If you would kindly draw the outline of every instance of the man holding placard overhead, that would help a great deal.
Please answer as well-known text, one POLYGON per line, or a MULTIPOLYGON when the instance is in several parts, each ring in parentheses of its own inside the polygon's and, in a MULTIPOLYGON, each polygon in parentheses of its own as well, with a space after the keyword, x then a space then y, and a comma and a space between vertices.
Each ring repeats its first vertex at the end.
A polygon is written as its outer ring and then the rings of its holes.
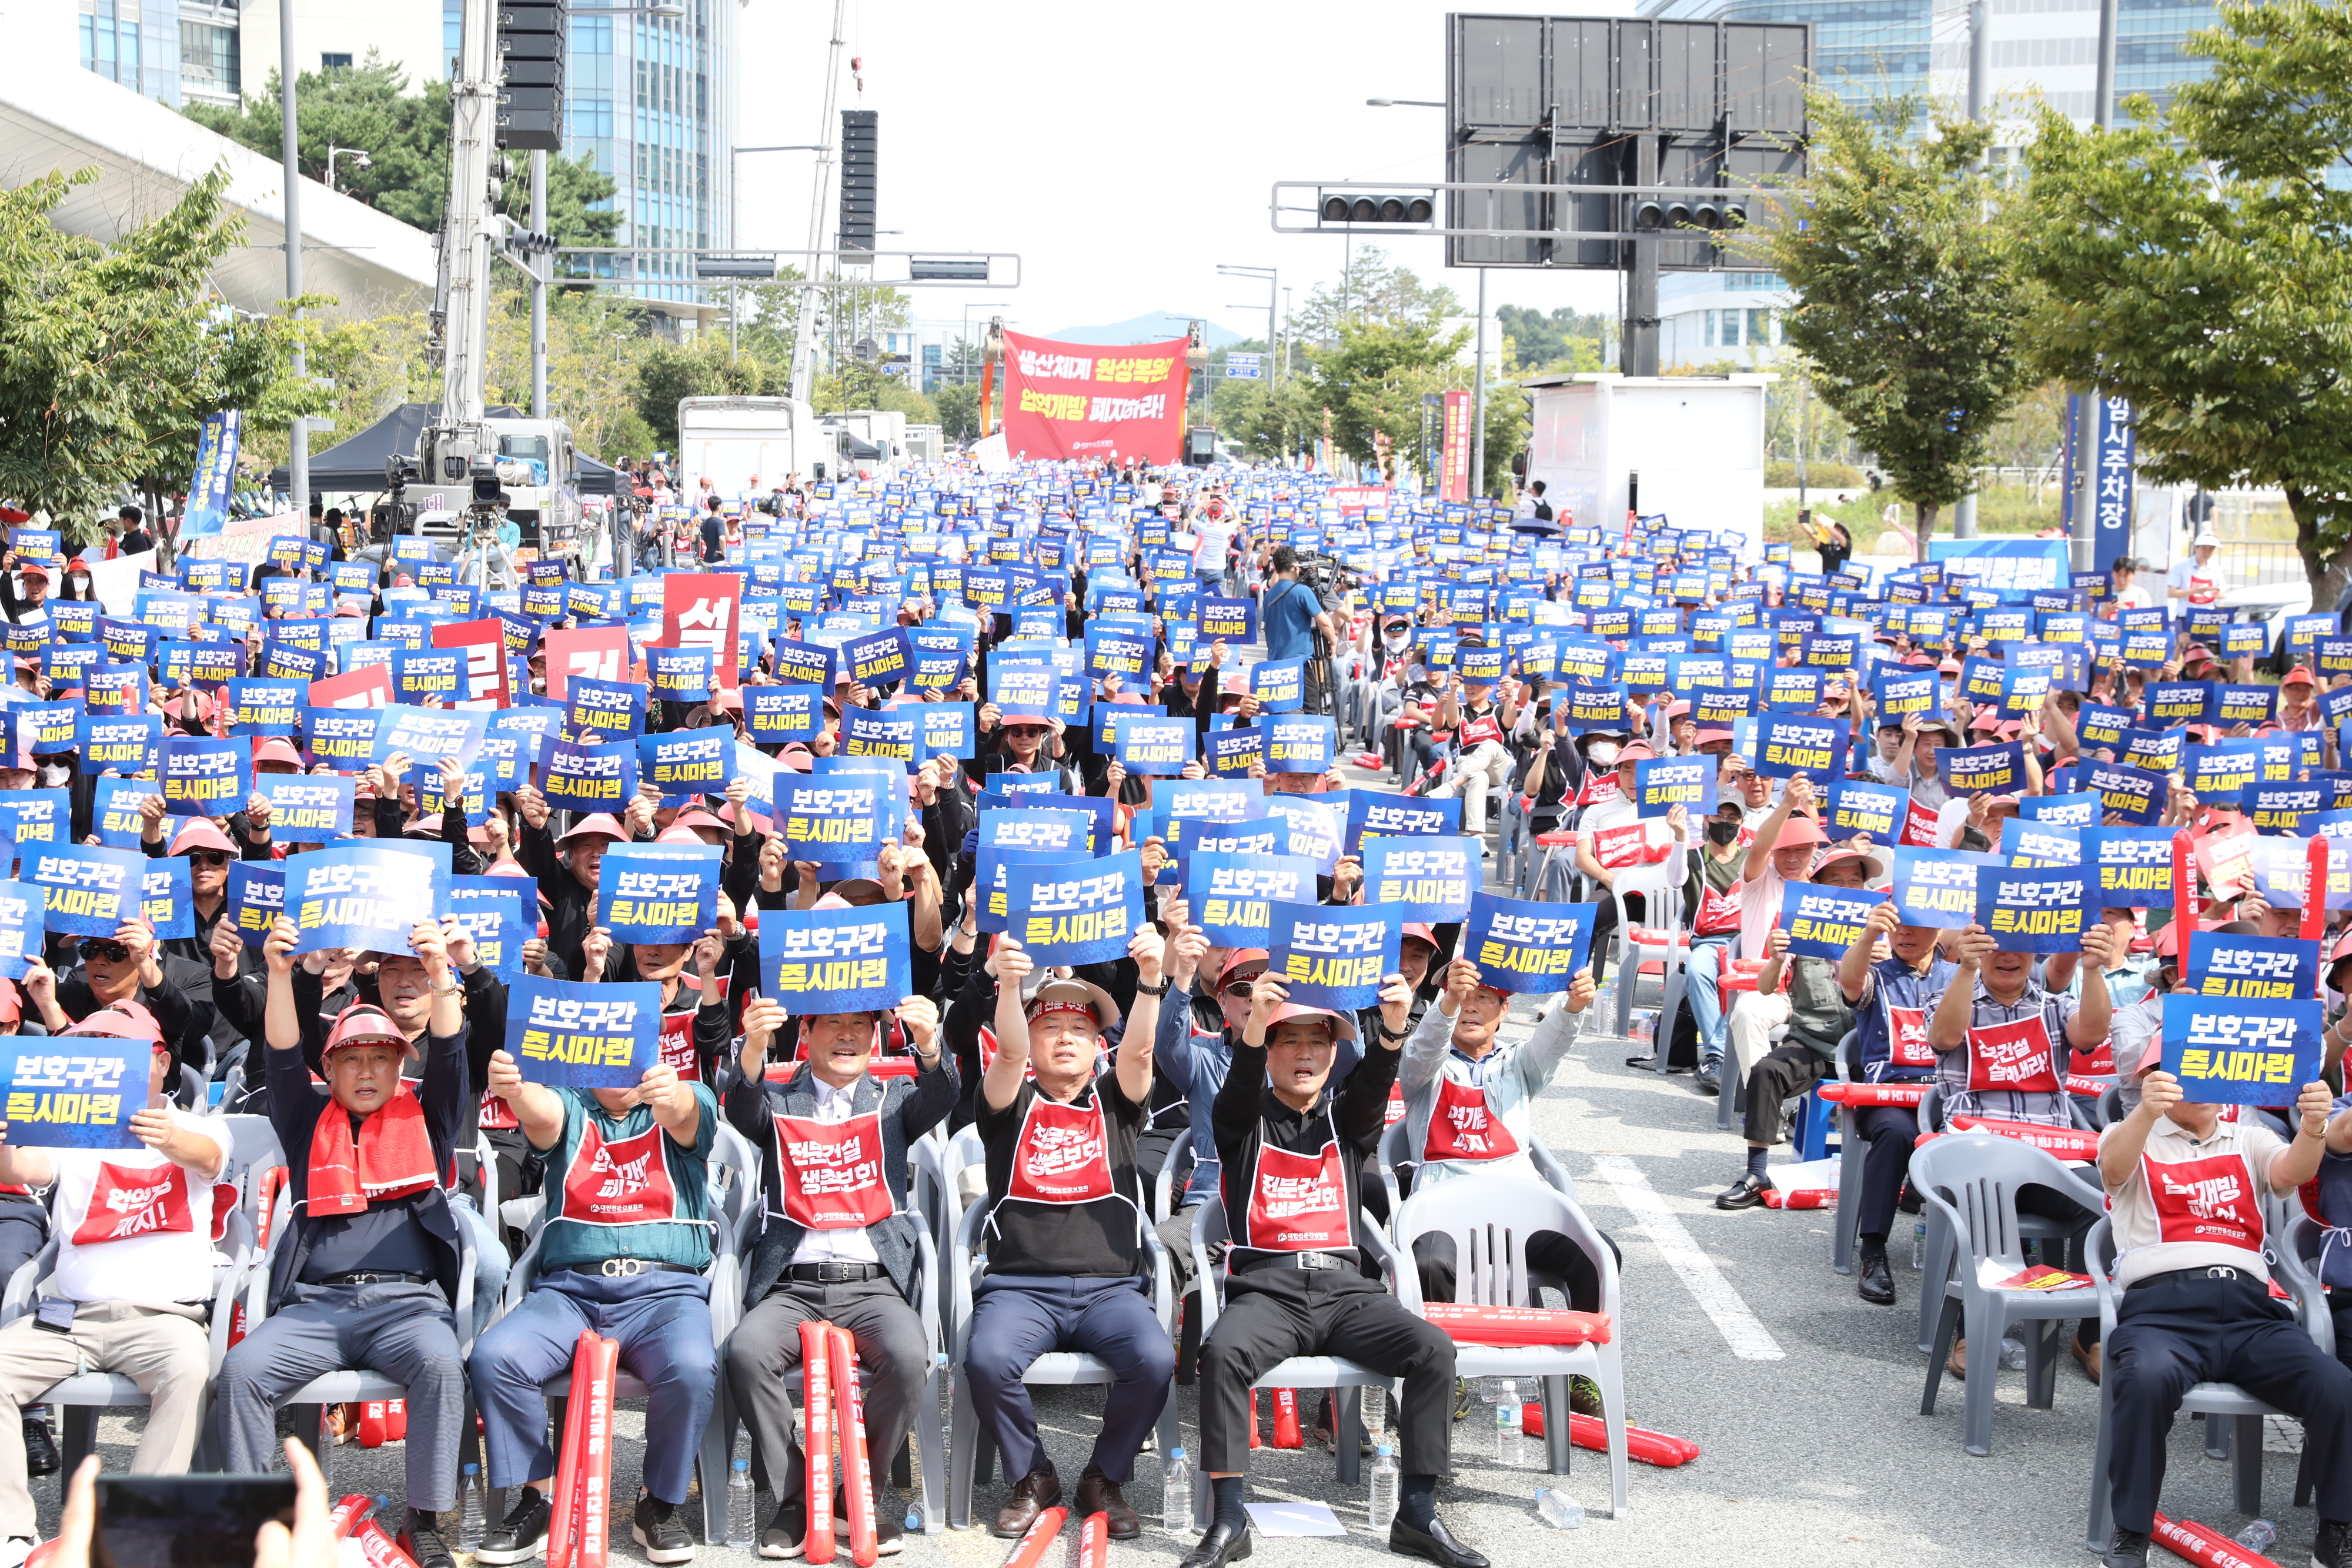
POLYGON ((520 1489, 505 1520, 486 1534, 478 1563, 520 1563, 541 1549, 552 1511, 550 1497, 556 1473, 541 1387, 570 1365, 583 1330, 620 1342, 619 1363, 648 1386, 646 1457, 631 1534, 652 1563, 687 1563, 694 1550, 682 1513, 717 1383, 707 1270, 712 1255, 707 1164, 717 1135, 718 1102, 705 1084, 685 1081, 652 1044, 661 1001, 657 984, 578 985, 527 978, 512 991, 509 1049, 490 1056, 488 1090, 509 1104, 530 1147, 547 1159, 546 1217, 532 1289, 476 1342, 469 1365, 482 1416, 490 1487, 520 1489), (579 1071, 537 1055, 548 1030, 596 1032, 615 1048, 627 1040, 626 1065, 579 1071), (585 1021, 591 1009, 602 1012, 601 1028, 585 1021))
POLYGON ((280 915, 262 946, 269 978, 265 1026, 269 1120, 289 1161, 293 1230, 274 1251, 268 1317, 226 1355, 218 1378, 216 1410, 226 1471, 253 1474, 272 1467, 278 1401, 317 1376, 345 1368, 372 1368, 404 1385, 408 1406, 405 1547, 420 1568, 447 1568, 452 1561, 435 1516, 457 1504, 457 1455, 467 1385, 453 1316, 461 1267, 458 1224, 443 1185, 461 1137, 467 1138, 467 1026, 441 926, 417 923, 409 943, 430 984, 432 1004, 417 1091, 402 1082, 416 1049, 383 1009, 355 1003, 338 1017, 320 1051, 324 1093, 312 1085, 293 988, 298 925, 280 915))

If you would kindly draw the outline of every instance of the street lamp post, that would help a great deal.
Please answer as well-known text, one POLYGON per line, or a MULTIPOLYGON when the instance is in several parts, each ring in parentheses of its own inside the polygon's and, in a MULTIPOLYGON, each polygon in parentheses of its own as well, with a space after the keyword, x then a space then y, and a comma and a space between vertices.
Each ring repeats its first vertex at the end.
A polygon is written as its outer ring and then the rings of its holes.
MULTIPOLYGON (((302 292, 302 230, 300 217, 297 92, 298 79, 292 6, 282 4, 279 9, 283 207, 282 215, 288 298, 299 298, 302 292)), ((288 465, 292 505, 307 529, 309 514, 309 427, 307 416, 296 416, 289 427, 288 465)), ((292 352, 290 368, 298 383, 307 380, 306 356, 298 342, 292 352)))
MULTIPOLYGON (((1267 351, 1269 359, 1274 359, 1276 350, 1276 296, 1278 289, 1278 270, 1275 268, 1225 264, 1219 264, 1216 268, 1220 275, 1263 277, 1269 284, 1267 351)), ((1278 360, 1275 363, 1274 381, 1278 382, 1280 367, 1278 360)))
MULTIPOLYGON (((735 160, 743 154, 801 151, 822 152, 826 150, 823 144, 773 144, 733 148, 730 149, 730 195, 732 202, 740 204, 740 177, 737 172, 735 160)), ((730 365, 736 361, 739 288, 730 287, 730 365)), ((730 240, 734 240, 736 225, 730 214, 730 240)))
POLYGON ((331 191, 336 191, 335 166, 338 157, 347 155, 351 162, 357 167, 365 168, 372 166, 372 157, 366 150, 337 146, 331 143, 326 161, 327 183, 331 191))

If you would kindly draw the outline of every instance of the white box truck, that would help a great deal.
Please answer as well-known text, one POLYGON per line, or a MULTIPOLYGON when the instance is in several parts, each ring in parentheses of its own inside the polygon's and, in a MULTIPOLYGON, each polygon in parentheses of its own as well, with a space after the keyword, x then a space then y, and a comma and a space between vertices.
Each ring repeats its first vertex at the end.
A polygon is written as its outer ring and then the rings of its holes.
POLYGON ((683 399, 678 405, 678 492, 688 498, 699 493, 699 480, 707 476, 720 497, 732 500, 754 490, 764 496, 796 473, 805 480, 837 477, 837 471, 807 404, 790 398, 717 396, 683 399))

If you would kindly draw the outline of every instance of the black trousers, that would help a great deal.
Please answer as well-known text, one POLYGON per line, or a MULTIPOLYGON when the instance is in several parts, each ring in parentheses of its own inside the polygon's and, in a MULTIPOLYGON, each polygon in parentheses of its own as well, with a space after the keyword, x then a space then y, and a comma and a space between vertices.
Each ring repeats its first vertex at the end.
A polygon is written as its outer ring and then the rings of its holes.
POLYGON ((2151 1532, 2166 1465, 2166 1439, 2187 1388, 2200 1381, 2230 1382, 2302 1421, 2317 1516, 2322 1521, 2352 1521, 2352 1370, 2320 1351, 2250 1270, 2232 1279, 2211 1279, 2200 1270, 2159 1277, 2126 1290, 2105 1352, 2104 1375, 2112 1402, 2108 1473, 2115 1521, 2122 1529, 2151 1532))
POLYGON ((1282 1360, 1297 1355, 1332 1354, 1404 1380, 1395 1412, 1402 1472, 1411 1475, 1442 1475, 1449 1467, 1455 1349, 1448 1334, 1407 1310, 1380 1284, 1353 1271, 1302 1270, 1274 1261, 1232 1275, 1226 1306, 1202 1346, 1199 1393, 1202 1463, 1211 1474, 1244 1474, 1249 1464, 1249 1391, 1254 1383, 1282 1360))
POLYGON ((1772 1145, 1780 1140, 1782 1126, 1781 1107, 1786 1098, 1804 1093, 1815 1084, 1833 1075, 1831 1061, 1818 1051, 1793 1041, 1775 1047, 1749 1069, 1744 1124, 1746 1141, 1752 1145, 1772 1145))
MULTIPOLYGON (((744 1316, 724 1348, 724 1371, 730 1392, 753 1438, 755 1468, 761 1468, 780 1505, 803 1494, 806 1458, 795 1437, 793 1402, 784 1386, 784 1376, 802 1365, 801 1322, 824 1320, 848 1331, 856 1343, 859 1369, 872 1377, 864 1393, 863 1414, 873 1495, 882 1500, 897 1457, 904 1445, 929 1368, 929 1352, 920 1319, 887 1275, 871 1281, 828 1284, 782 1280, 744 1316)), ((891 1511, 877 1504, 877 1517, 893 1517, 891 1511)))
MULTIPOLYGON (((1597 987, 1605 979, 1611 940, 1618 924, 1616 902, 1607 889, 1595 889, 1598 906, 1591 940, 1590 963, 1597 987)), ((1626 901, 1628 912, 1636 922, 1645 918, 1644 900, 1641 894, 1629 894, 1626 901)))
MULTIPOLYGON (((1601 1295, 1599 1272, 1582 1249, 1568 1238, 1552 1231, 1537 1231, 1527 1238, 1526 1249, 1530 1272, 1539 1280, 1558 1283, 1572 1309, 1587 1312, 1599 1311, 1601 1295)), ((1412 1251, 1424 1301, 1453 1301, 1455 1298, 1457 1260, 1453 1236, 1432 1232, 1415 1239, 1412 1251)), ((1603 1238, 1622 1265, 1622 1249, 1604 1233, 1603 1238)))
POLYGON ((1857 1116, 1858 1132, 1868 1146, 1864 1157, 1862 1194, 1857 1210, 1857 1236, 1884 1242, 1891 1232, 1918 1130, 1916 1110, 1910 1107, 1874 1105, 1862 1108, 1857 1116))

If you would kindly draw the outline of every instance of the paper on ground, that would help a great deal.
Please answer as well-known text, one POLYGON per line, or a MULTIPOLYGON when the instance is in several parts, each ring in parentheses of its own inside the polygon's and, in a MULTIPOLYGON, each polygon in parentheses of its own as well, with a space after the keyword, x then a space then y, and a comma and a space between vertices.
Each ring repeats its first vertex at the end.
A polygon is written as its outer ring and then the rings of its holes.
POLYGON ((1265 1536, 1343 1536, 1348 1532, 1328 1506, 1318 1502, 1295 1501, 1249 1502, 1244 1505, 1255 1531, 1265 1536))

